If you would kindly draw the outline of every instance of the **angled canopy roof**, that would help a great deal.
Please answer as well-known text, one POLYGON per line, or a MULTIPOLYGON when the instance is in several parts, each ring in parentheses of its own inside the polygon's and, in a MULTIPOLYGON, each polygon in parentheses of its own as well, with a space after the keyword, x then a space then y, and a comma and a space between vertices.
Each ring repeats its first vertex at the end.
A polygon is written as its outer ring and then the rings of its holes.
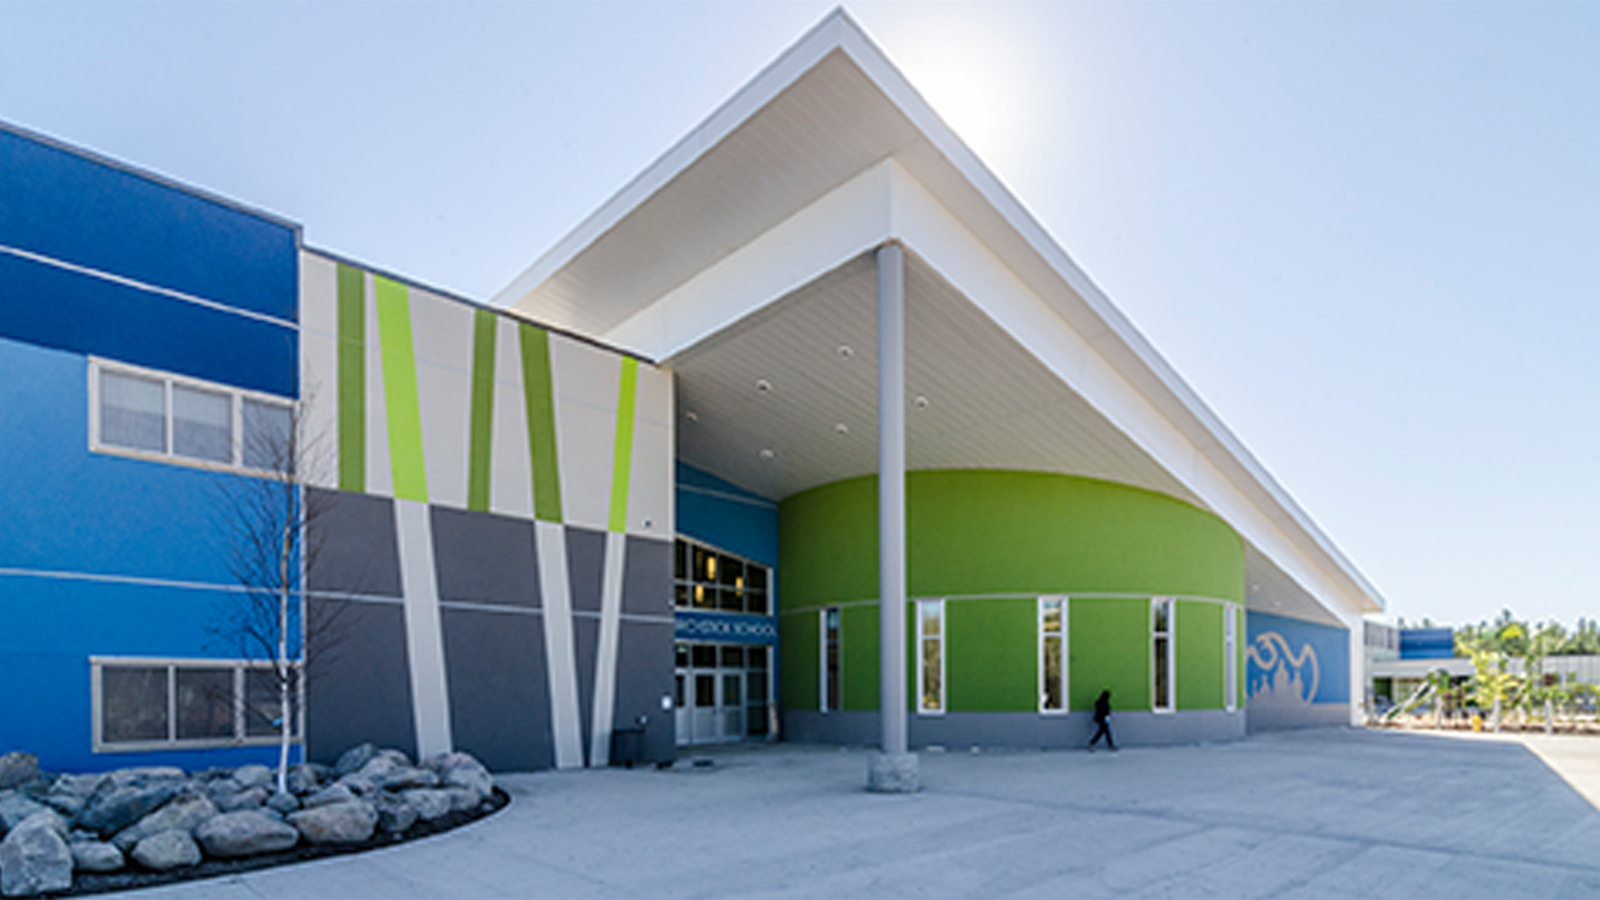
POLYGON ((902 243, 907 253, 908 467, 987 467, 1057 471, 1121 481, 1181 498, 1224 517, 1246 541, 1247 595, 1250 607, 1308 618, 1347 620, 1383 607, 1382 597, 1008 191, 940 119, 846 13, 836 10, 494 298, 539 321, 593 337, 666 364, 677 372, 679 456, 771 498, 875 469, 874 327, 870 252, 887 240, 902 243))

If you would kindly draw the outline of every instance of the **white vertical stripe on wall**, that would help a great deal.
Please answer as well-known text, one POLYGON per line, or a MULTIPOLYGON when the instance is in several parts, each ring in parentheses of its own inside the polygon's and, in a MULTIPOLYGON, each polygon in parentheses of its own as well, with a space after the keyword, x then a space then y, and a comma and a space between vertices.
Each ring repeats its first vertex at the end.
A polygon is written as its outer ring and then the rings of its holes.
POLYGON ((528 439, 520 344, 516 321, 501 317, 496 325, 495 378, 490 490, 490 510, 496 513, 530 519, 534 516, 531 458, 528 439))
POLYGON ((539 521, 535 524, 542 603, 552 727, 556 768, 583 767, 582 738, 567 557, 565 528, 561 524, 539 521))
POLYGON ((300 256, 300 288, 299 292, 301 387, 301 438, 313 448, 313 455, 302 459, 306 464, 302 473, 309 483, 324 488, 337 488, 338 470, 338 404, 336 268, 331 261, 302 252, 300 256))
POLYGON ((618 355, 557 334, 550 334, 550 349, 564 522, 597 530, 606 530, 608 523, 620 367, 618 355))
POLYGON ((386 411, 386 394, 383 375, 381 343, 373 287, 373 276, 369 273, 363 275, 366 355, 367 364, 366 387, 366 493, 386 497, 394 495, 386 411))
POLYGON ((627 535, 619 532, 607 532, 606 540, 599 636, 595 662, 593 717, 591 735, 590 765, 596 767, 608 766, 614 715, 620 621, 627 535))
POLYGON ((408 660, 413 702, 418 759, 452 750, 449 699, 444 658, 429 505, 396 499, 394 504, 405 616, 408 660))
POLYGON ((417 360, 418 391, 429 501, 460 509, 467 506, 469 444, 470 440, 471 368, 473 353, 473 308, 414 288, 410 290, 413 338, 417 360))

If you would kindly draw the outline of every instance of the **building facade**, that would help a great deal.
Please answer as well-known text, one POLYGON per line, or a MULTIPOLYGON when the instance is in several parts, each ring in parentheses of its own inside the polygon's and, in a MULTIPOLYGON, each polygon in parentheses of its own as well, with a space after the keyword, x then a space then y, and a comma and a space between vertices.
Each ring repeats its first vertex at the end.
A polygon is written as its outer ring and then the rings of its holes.
POLYGON ((775 739, 869 745, 902 720, 911 746, 1071 746, 1086 740, 1093 698, 1110 690, 1121 741, 1144 744, 1236 738, 1256 730, 1354 722, 1363 688, 1362 616, 1383 606, 1376 592, 843 13, 835 12, 486 305, 302 245, 297 226, 12 128, 0 132, 0 419, 10 515, 0 526, 0 658, 28 687, 0 698, 4 748, 34 749, 49 768, 103 768, 154 761, 199 765, 269 757, 276 719, 259 658, 218 637, 218 617, 249 598, 215 520, 230 486, 284 483, 282 468, 253 448, 291 435, 297 500, 315 513, 293 565, 296 754, 322 760, 363 739, 422 755, 463 748, 502 771, 671 760, 685 746, 775 739))

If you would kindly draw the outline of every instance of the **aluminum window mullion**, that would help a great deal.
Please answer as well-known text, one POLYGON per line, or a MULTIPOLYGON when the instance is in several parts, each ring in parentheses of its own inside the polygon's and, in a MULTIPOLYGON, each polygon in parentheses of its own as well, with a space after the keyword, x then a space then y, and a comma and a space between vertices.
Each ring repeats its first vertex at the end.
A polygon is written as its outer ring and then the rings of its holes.
POLYGON ((167 705, 168 709, 167 730, 167 742, 172 743, 177 743, 177 716, 176 665, 170 664, 167 667, 167 705))

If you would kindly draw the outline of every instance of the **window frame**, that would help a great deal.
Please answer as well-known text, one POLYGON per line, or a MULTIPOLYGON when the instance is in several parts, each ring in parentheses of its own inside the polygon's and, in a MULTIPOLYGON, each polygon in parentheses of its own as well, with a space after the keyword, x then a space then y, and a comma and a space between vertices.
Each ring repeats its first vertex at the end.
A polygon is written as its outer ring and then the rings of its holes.
POLYGON ((1068 669, 1069 597, 1062 595, 1039 596, 1037 603, 1038 671, 1039 675, 1038 712, 1043 715, 1067 715, 1071 705, 1068 693, 1069 677, 1068 669), (1061 703, 1059 708, 1048 708, 1045 704, 1048 685, 1047 681, 1046 650, 1048 639, 1053 636, 1060 641, 1059 667, 1057 688, 1061 703), (1053 634, 1047 632, 1045 628, 1047 606, 1053 603, 1060 604, 1059 631, 1053 634))
POLYGON ((297 440, 293 425, 302 413, 297 400, 92 356, 88 360, 88 444, 91 452, 208 470, 281 478, 285 474, 273 469, 250 466, 245 463, 244 404, 248 401, 288 411, 290 418, 290 440, 297 440), (101 380, 104 373, 159 382, 162 388, 164 449, 160 451, 132 447, 107 442, 102 435, 102 399, 101 380), (229 404, 229 460, 224 462, 178 453, 175 448, 175 387, 224 396, 229 404))
POLYGON ((1176 710, 1176 600, 1171 597, 1152 597, 1150 611, 1151 651, 1151 711, 1158 714, 1173 714, 1176 710), (1159 704, 1157 653, 1163 639, 1165 643, 1166 705, 1159 704), (1166 609, 1166 630, 1158 630, 1157 625, 1160 620, 1158 609, 1164 605, 1166 609))
POLYGON ((943 598, 933 599, 920 599, 916 601, 915 633, 916 643, 916 708, 918 716, 944 716, 948 708, 947 659, 947 640, 948 622, 943 598), (922 631, 924 609, 934 609, 940 627, 934 640, 938 646, 939 669, 938 676, 938 708, 929 708, 925 703, 926 663, 925 644, 929 639, 922 631))
POLYGON ((678 533, 674 539, 673 610, 773 618, 777 613, 773 572, 774 567, 678 533), (722 585, 722 572, 725 562, 737 563, 743 572, 737 585, 730 587, 722 585), (711 555, 713 572, 706 578, 700 578, 695 565, 695 551, 711 555), (724 608, 722 598, 725 590, 738 591, 740 607, 736 609, 724 608), (677 547, 682 544, 687 555, 684 568, 687 577, 679 577, 676 570, 677 547), (696 588, 715 591, 709 603, 702 605, 696 602, 696 588), (759 591, 751 585, 751 569, 761 569, 763 586, 759 591), (765 612, 750 611, 751 599, 758 594, 762 597, 765 612), (680 590, 685 603, 679 604, 680 590))
POLYGON ((1225 712, 1236 713, 1238 709, 1239 666, 1238 661, 1238 628, 1239 608, 1237 604, 1224 603, 1224 635, 1223 639, 1224 661, 1225 712))
POLYGON ((842 611, 838 605, 819 608, 819 712, 828 713, 841 711, 843 703, 842 686, 842 611), (830 640, 834 641, 833 648, 835 652, 833 658, 838 664, 830 667, 830 640), (830 688, 837 691, 837 703, 829 704, 830 688), (829 623, 830 614, 837 624, 830 630, 829 623))
MULTIPOLYGON (((206 749, 279 745, 282 737, 277 733, 251 736, 248 732, 247 700, 248 696, 247 673, 253 670, 272 670, 276 663, 266 660, 153 657, 93 656, 89 659, 91 670, 91 744, 93 753, 118 753, 173 749, 206 749), (104 669, 120 667, 166 669, 166 739, 156 740, 108 741, 104 737, 105 717, 103 675, 104 669), (233 737, 179 738, 178 682, 177 671, 194 669, 228 670, 231 674, 233 737)), ((303 744, 305 731, 305 683, 303 662, 297 660, 290 663, 299 673, 295 683, 291 744, 303 744)))

